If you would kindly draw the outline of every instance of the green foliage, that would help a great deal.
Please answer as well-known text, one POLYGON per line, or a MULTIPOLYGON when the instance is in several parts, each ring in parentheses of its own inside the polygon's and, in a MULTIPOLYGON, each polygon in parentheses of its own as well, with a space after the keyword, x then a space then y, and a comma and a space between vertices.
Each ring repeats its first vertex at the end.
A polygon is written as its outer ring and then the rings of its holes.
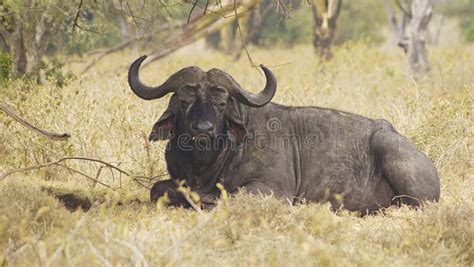
POLYGON ((464 35, 464 38, 466 42, 469 42, 474 43, 474 19, 470 18, 467 18, 461 22, 461 28, 464 35))
POLYGON ((61 88, 65 86, 71 81, 75 79, 75 75, 71 72, 64 72, 63 69, 64 63, 60 61, 60 60, 56 58, 52 58, 47 64, 45 61, 42 61, 40 67, 44 72, 46 79, 46 80, 50 82, 56 86, 61 88))
POLYGON ((111 14, 108 17, 105 9, 97 4, 92 4, 83 6, 77 23, 80 27, 74 27, 74 25, 75 9, 69 10, 70 17, 64 17, 61 21, 57 21, 55 25, 57 32, 46 46, 46 55, 52 55, 57 53, 76 54, 82 54, 94 49, 113 46, 120 41, 120 36, 118 26, 116 22, 116 17, 111 14))
POLYGON ((459 20, 459 24, 465 40, 467 42, 474 42, 474 2, 471 0, 457 0, 455 1, 451 1, 443 2, 438 6, 438 10, 442 13, 450 17, 455 18, 459 20))
POLYGON ((3 83, 9 79, 10 77, 11 64, 12 64, 11 58, 9 54, 4 52, 0 50, 0 84, 3 83))
MULTIPOLYGON (((64 35, 60 41, 62 44, 60 45, 50 44, 48 48, 48 53, 51 54, 61 51, 63 51, 69 54, 83 54, 87 52, 95 49, 104 48, 110 47, 120 42, 120 36, 118 32, 118 28, 113 24, 111 23, 106 25, 101 24, 100 28, 104 30, 103 32, 99 33, 94 33, 81 31, 75 34, 68 34, 64 35)), ((93 22, 87 24, 93 24, 93 22)))
MULTIPOLYGON (((383 41, 382 31, 383 27, 386 23, 386 18, 383 1, 364 0, 358 1, 343 1, 341 12, 338 19, 337 25, 336 42, 340 44, 349 41, 369 40, 374 43, 378 43, 383 41)), ((269 45, 292 45, 300 43, 311 43, 313 31, 313 16, 311 8, 306 2, 302 2, 300 5, 290 12, 290 17, 286 18, 281 14, 276 12, 272 12, 264 18, 262 29, 255 38, 260 44, 269 45)))
MULTIPOLYGON (((57 58, 53 58, 48 61, 50 62, 41 61, 40 66, 40 70, 42 70, 44 74, 45 79, 49 82, 56 86, 61 88, 68 84, 71 81, 75 79, 75 75, 71 72, 65 72, 63 69, 64 63, 57 58)), ((7 82, 10 78, 11 65, 12 63, 10 55, 7 53, 0 51, 0 84, 7 82)), ((31 78, 25 76, 25 81, 31 78)))
POLYGON ((301 43, 311 43, 312 37, 312 29, 313 21, 311 7, 305 4, 300 7, 292 11, 290 18, 285 18, 282 14, 275 12, 270 12, 269 15, 265 16, 263 20, 263 26, 261 31, 257 33, 255 38, 259 43, 267 46, 282 45, 286 46, 301 43))
POLYGON ((350 40, 354 41, 365 40, 369 39, 371 42, 378 43, 383 42, 382 29, 387 23, 386 13, 385 13, 383 1, 373 0, 360 0, 356 1, 343 1, 340 16, 338 22, 338 26, 336 42, 340 44, 350 40))

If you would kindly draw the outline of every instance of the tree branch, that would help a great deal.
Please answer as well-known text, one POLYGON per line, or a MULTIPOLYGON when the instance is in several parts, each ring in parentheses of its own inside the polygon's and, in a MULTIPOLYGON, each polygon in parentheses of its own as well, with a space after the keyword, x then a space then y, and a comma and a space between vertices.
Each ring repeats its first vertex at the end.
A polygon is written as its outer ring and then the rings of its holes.
POLYGON ((230 4, 221 8, 218 12, 212 10, 209 14, 192 19, 190 23, 183 25, 181 34, 173 38, 170 38, 157 48, 150 53, 148 59, 142 66, 144 67, 154 61, 164 57, 177 50, 196 41, 201 38, 208 35, 233 22, 233 20, 225 19, 232 16, 226 16, 226 12, 233 12, 233 16, 237 17, 255 8, 252 6, 239 6, 230 4))
POLYGON ((78 160, 89 161, 99 163, 104 165, 112 170, 116 170, 116 171, 129 177, 135 182, 146 189, 151 189, 139 180, 144 178, 144 176, 136 176, 132 175, 126 171, 114 165, 109 163, 102 160, 84 157, 79 157, 71 156, 69 157, 64 157, 57 160, 33 166, 22 168, 10 170, 6 172, 0 176, 0 181, 13 174, 18 173, 26 172, 40 169, 52 166, 54 165, 63 167, 71 171, 78 173, 87 178, 93 181, 111 189, 115 191, 117 190, 115 189, 97 179, 99 175, 96 175, 96 178, 94 178, 77 170, 60 163, 70 160, 78 160))
POLYGON ((83 4, 83 0, 80 0, 78 7, 73 23, 72 32, 74 33, 76 28, 78 28, 84 31, 85 31, 97 34, 103 34, 99 32, 91 29, 86 28, 80 25, 79 26, 79 21, 81 9, 83 4))
POLYGON ((75 29, 76 27, 81 28, 78 24, 78 22, 80 15, 81 9, 83 4, 83 0, 80 0, 78 8, 74 19, 73 24, 72 32, 75 32, 75 29))
POLYGON ((80 74, 81 75, 85 74, 88 71, 100 60, 104 57, 110 54, 124 49, 128 47, 134 43, 134 42, 154 37, 157 33, 173 29, 180 27, 182 27, 182 25, 172 25, 168 24, 148 34, 133 38, 127 40, 113 47, 106 49, 101 49, 93 51, 88 53, 88 55, 96 54, 100 54, 97 57, 84 67, 80 74))
POLYGON ((70 171, 81 175, 84 177, 89 178, 87 179, 91 180, 95 183, 97 183, 114 191, 118 191, 117 190, 102 182, 97 179, 90 176, 82 172, 67 166, 67 165, 59 163, 58 163, 53 164, 64 168, 65 168, 70 171))
POLYGON ((135 24, 138 29, 139 27, 139 26, 135 18, 134 14, 133 14, 129 4, 127 0, 126 4, 129 11, 130 15, 131 16, 133 21, 135 24))
POLYGON ((412 15, 410 10, 406 8, 409 8, 403 5, 405 4, 403 4, 399 1, 401 0, 395 0, 395 2, 399 8, 404 14, 406 16, 409 18, 411 18, 412 15))
POLYGON ((11 107, 6 103, 2 101, 1 103, 0 101, 0 110, 4 111, 6 114, 10 116, 18 122, 29 129, 48 138, 49 139, 57 141, 62 141, 67 140, 70 136, 70 134, 66 133, 60 134, 54 133, 48 132, 50 131, 43 130, 33 125, 26 120, 21 117, 13 111, 11 107))
MULTIPOLYGON (((159 33, 172 31, 175 32, 179 30, 182 31, 178 36, 171 37, 166 40, 149 54, 149 58, 143 65, 143 67, 154 61, 163 57, 173 52, 182 47, 192 43, 202 37, 217 31, 219 28, 232 22, 234 20, 225 20, 228 18, 241 15, 253 10, 255 6, 236 6, 236 10, 234 10, 233 5, 229 4, 216 11, 214 10, 208 9, 209 13, 205 16, 200 13, 200 15, 195 17, 189 16, 189 22, 177 25, 166 25, 148 34, 142 36, 127 40, 113 47, 106 49, 102 49, 94 51, 88 53, 88 55, 95 54, 99 54, 96 58, 84 67, 80 74, 82 75, 89 71, 99 60, 111 53, 119 51, 128 47, 133 44, 133 42, 155 37, 159 33), (239 11, 229 15, 225 14, 231 11, 239 11)), ((197 4, 196 3, 196 7, 206 9, 197 4)), ((124 65, 118 68, 125 68, 129 67, 124 65)))
POLYGON ((237 26, 242 43, 243 47, 245 51, 251 67, 256 67, 248 50, 247 45, 247 41, 243 36, 240 24, 239 19, 237 15, 236 2, 236 0, 233 1, 234 12, 236 19, 237 26))
POLYGON ((193 11, 197 5, 198 4, 198 0, 193 0, 193 5, 188 15, 187 22, 187 24, 189 24, 191 17, 191 16, 193 12, 193 11))

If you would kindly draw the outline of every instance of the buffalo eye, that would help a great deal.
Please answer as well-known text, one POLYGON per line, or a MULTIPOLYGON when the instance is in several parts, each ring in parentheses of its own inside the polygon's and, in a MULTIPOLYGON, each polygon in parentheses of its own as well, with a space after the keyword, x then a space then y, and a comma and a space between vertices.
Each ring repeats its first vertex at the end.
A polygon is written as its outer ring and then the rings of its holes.
POLYGON ((179 99, 179 102, 181 107, 186 107, 190 105, 194 100, 192 96, 186 96, 188 97, 183 97, 179 99))
POLYGON ((189 103, 189 101, 185 100, 180 100, 180 105, 184 107, 188 105, 189 103))
POLYGON ((180 106, 185 107, 186 107, 190 104, 195 101, 196 95, 196 87, 191 85, 185 85, 180 89, 178 93, 180 106))

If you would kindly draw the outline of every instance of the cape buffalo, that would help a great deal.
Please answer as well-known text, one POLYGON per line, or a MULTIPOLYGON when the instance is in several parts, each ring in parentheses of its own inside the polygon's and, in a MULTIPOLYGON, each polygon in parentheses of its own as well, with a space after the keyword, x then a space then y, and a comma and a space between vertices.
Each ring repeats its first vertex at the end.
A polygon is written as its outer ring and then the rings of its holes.
POLYGON ((417 150, 411 142, 401 135, 386 120, 375 120, 342 111, 316 107, 289 107, 270 102, 276 92, 277 84, 275 76, 267 67, 260 65, 266 77, 266 87, 256 95, 245 90, 227 73, 218 69, 212 69, 206 72, 195 66, 183 68, 169 77, 162 85, 151 87, 144 85, 139 78, 139 69, 146 56, 141 56, 130 66, 128 77, 129 85, 136 95, 145 100, 158 99, 173 92, 167 108, 155 124, 150 135, 150 141, 169 139, 165 154, 170 180, 157 182, 151 190, 151 200, 155 201, 167 192, 172 196, 170 205, 186 205, 186 200, 176 191, 179 181, 183 181, 204 200, 218 198, 220 191, 215 185, 220 182, 230 194, 243 187, 252 194, 269 194, 293 204, 302 201, 330 201, 334 208, 344 207, 349 210, 369 213, 394 204, 420 205, 422 201, 438 201, 440 193, 440 183, 436 168, 429 158, 417 150))

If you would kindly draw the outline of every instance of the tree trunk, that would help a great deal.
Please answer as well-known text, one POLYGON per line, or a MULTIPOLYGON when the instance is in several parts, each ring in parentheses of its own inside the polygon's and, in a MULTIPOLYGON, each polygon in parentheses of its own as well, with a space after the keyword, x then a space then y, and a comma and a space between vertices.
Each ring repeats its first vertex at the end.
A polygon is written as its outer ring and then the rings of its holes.
POLYGON ((390 2, 390 0, 384 0, 385 9, 386 11, 389 22, 390 28, 392 32, 393 37, 392 41, 394 45, 398 44, 399 38, 400 32, 399 34, 400 29, 399 28, 397 19, 394 11, 392 6, 390 2))
POLYGON ((407 52, 409 64, 409 72, 411 76, 418 77, 423 75, 430 71, 430 66, 427 57, 425 35, 432 15, 433 7, 432 0, 417 0, 413 1, 411 9, 412 17, 408 26, 408 36, 409 40, 408 45, 407 52))
POLYGON ((386 9, 394 36, 397 43, 404 51, 407 55, 408 61, 409 76, 416 78, 418 78, 429 72, 430 66, 427 57, 426 44, 425 37, 429 22, 430 22, 433 10, 433 0, 412 0, 410 8, 408 1, 402 2, 399 0, 394 0, 402 14, 400 25, 398 25, 393 11, 389 2, 386 0, 385 3, 386 9))
POLYGON ((231 27, 225 26, 227 27, 222 27, 219 31, 220 39, 218 44, 218 48, 222 50, 221 51, 225 53, 229 53, 231 52, 232 36, 232 27, 231 27))
POLYGON ((45 54, 52 36, 52 26, 50 22, 46 19, 42 19, 38 25, 36 30, 37 42, 38 53, 40 56, 40 62, 41 60, 41 56, 45 54))
POLYGON ((439 18, 434 34, 434 36, 432 36, 432 44, 437 45, 439 44, 440 37, 442 26, 443 28, 444 22, 444 16, 442 15, 440 15, 439 18))
POLYGON ((11 35, 10 53, 12 61, 12 70, 11 75, 13 79, 21 78, 26 72, 27 61, 26 56, 23 39, 23 31, 21 25, 15 22, 13 26, 13 31, 11 35))
POLYGON ((40 83, 40 75, 39 71, 40 63, 40 56, 36 39, 36 24, 31 26, 23 27, 23 38, 26 55, 27 62, 26 69, 25 73, 34 80, 38 83, 40 83))
POLYGON ((334 40, 337 22, 342 3, 342 0, 312 0, 311 2, 313 14, 313 45, 316 51, 322 59, 328 60, 332 58, 332 53, 330 48, 334 40))
POLYGON ((121 41, 123 42, 130 39, 135 38, 134 26, 132 26, 130 22, 127 19, 127 17, 122 11, 118 10, 116 11, 119 12, 119 17, 118 17, 121 35, 121 41))
POLYGON ((41 56, 36 38, 36 23, 33 23, 33 25, 27 26, 19 22, 14 20, 12 24, 12 29, 9 40, 10 55, 12 60, 11 75, 11 79, 16 79, 21 78, 27 75, 35 81, 39 83, 40 81, 40 72, 39 72, 41 56))
POLYGON ((6 30, 0 28, 0 50, 4 52, 9 52, 8 40, 9 34, 6 30))

